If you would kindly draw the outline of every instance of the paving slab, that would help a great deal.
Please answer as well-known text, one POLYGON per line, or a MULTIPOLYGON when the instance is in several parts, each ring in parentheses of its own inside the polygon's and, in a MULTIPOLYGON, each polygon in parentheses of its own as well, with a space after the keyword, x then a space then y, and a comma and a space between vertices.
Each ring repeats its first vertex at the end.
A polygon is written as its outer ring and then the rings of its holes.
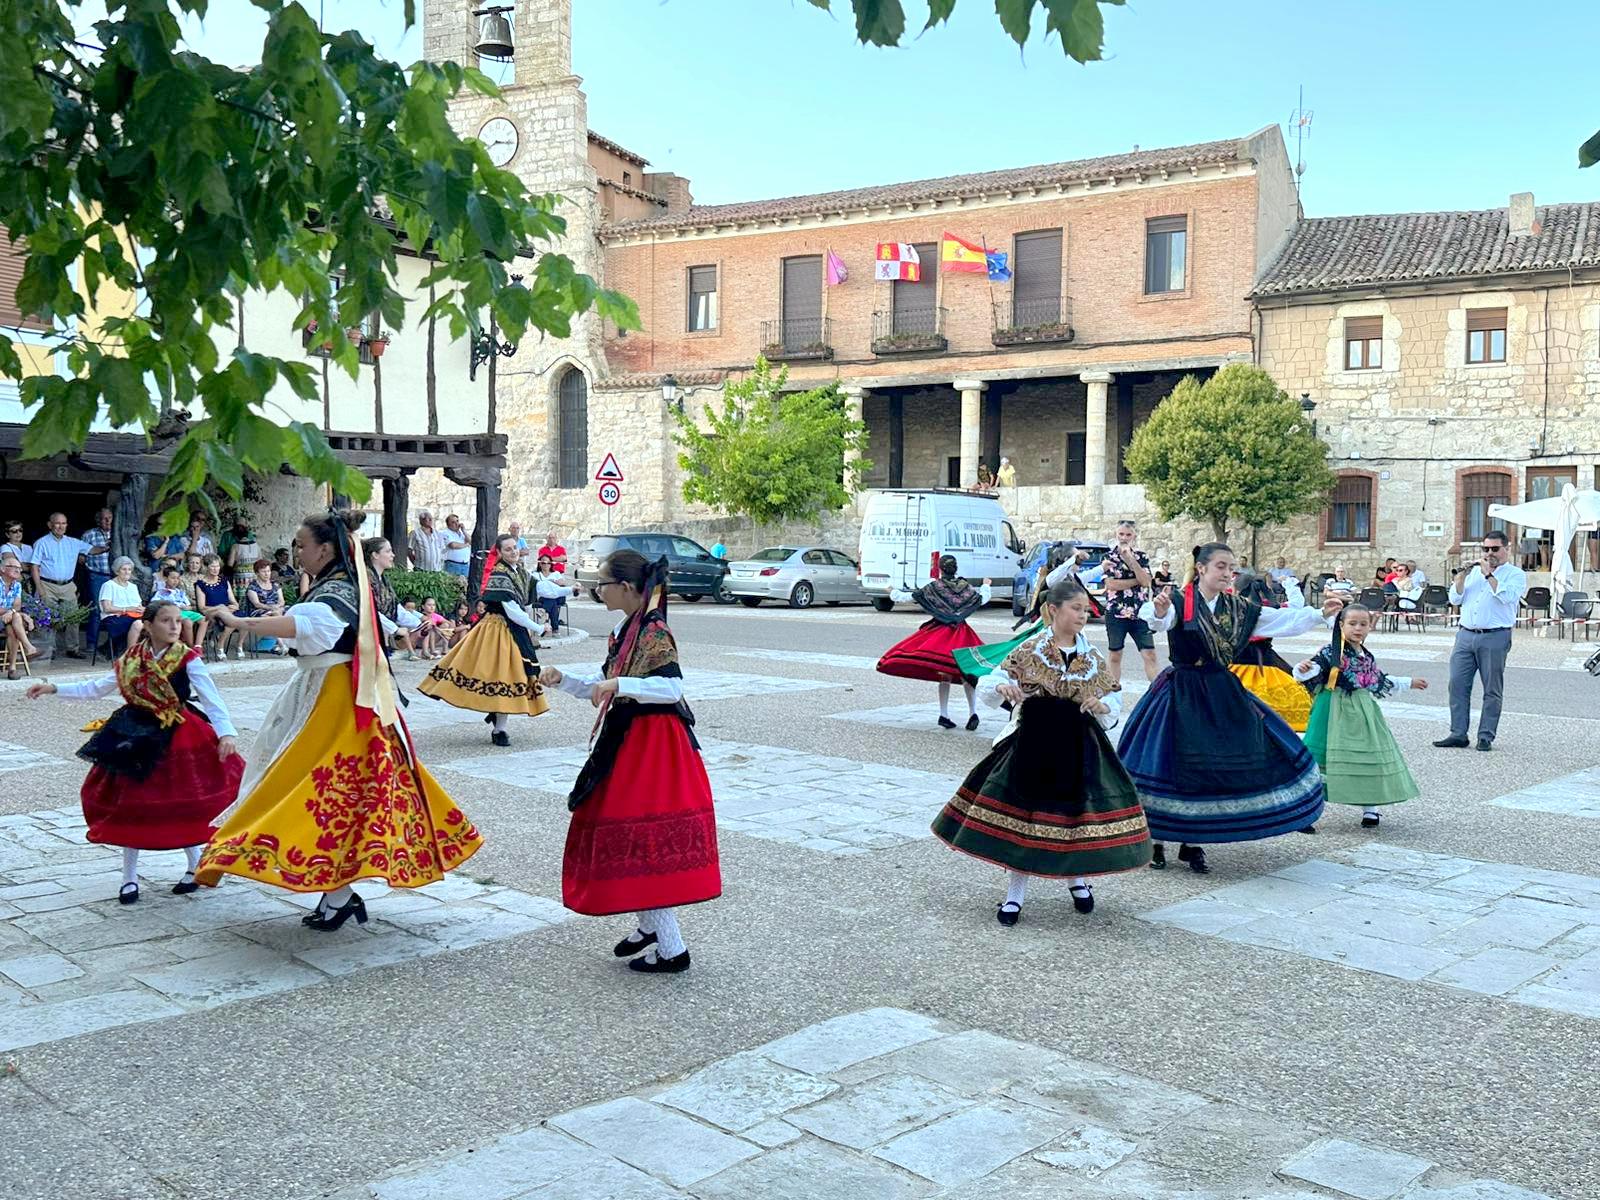
POLYGON ((787 1123, 833 1143, 862 1151, 973 1105, 970 1098, 924 1078, 908 1075, 885 1075, 859 1084, 840 1094, 787 1115, 787 1123))
POLYGON ((1062 1133, 1067 1120, 1061 1115, 1014 1102, 996 1099, 903 1135, 872 1151, 873 1155, 947 1188, 972 1181, 1035 1149, 1062 1133))
POLYGON ((941 1036, 941 1029, 936 1021, 922 1014, 887 1008, 878 1008, 836 1017, 813 1025, 757 1048, 755 1052, 784 1065, 815 1074, 829 1074, 862 1062, 941 1036))
POLYGON ((575 1174, 587 1174, 608 1164, 605 1156, 582 1143, 551 1130, 537 1127, 507 1135, 464 1155, 389 1178, 370 1187, 375 1200, 464 1200, 511 1200, 531 1190, 575 1174))
POLYGON ((769 1059, 753 1053, 738 1055, 719 1061, 653 1097, 656 1103, 676 1108, 729 1131, 739 1133, 826 1097, 838 1089, 837 1083, 779 1065, 769 1059))
POLYGON ((866 1200, 917 1200, 936 1191, 934 1184, 907 1174, 892 1166, 809 1139, 752 1158, 694 1186, 694 1195, 710 1200, 866 1200))
POLYGON ((1390 1200, 1436 1165, 1425 1159, 1335 1138, 1326 1138, 1281 1164, 1282 1174, 1337 1191, 1361 1200, 1390 1200))
POLYGON ((668 1108, 629 1096, 551 1117, 549 1124, 595 1147, 676 1187, 687 1187, 761 1152, 761 1147, 713 1129, 668 1108))

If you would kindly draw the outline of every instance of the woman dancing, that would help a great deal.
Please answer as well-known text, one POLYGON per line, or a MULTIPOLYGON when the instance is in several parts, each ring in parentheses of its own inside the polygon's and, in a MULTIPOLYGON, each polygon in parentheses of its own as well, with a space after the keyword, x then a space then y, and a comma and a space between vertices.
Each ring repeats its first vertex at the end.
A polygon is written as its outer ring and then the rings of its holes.
POLYGON ((651 564, 635 551, 619 549, 602 561, 593 590, 607 608, 620 614, 601 670, 570 674, 545 666, 541 682, 589 701, 599 710, 590 754, 567 801, 573 815, 565 845, 562 886, 565 906, 584 915, 637 914, 636 931, 616 944, 614 954, 642 973, 677 973, 690 967, 690 955, 679 930, 675 908, 718 898, 722 891, 712 792, 693 731, 693 716, 683 700, 682 676, 675 641, 665 619, 667 559, 651 564))
MULTIPOLYGON (((1250 692, 1274 711, 1297 733, 1305 733, 1311 710, 1310 694, 1294 677, 1290 665, 1275 652, 1271 638, 1258 634, 1253 636, 1229 668, 1250 692)), ((1243 573, 1235 581, 1235 592, 1246 601, 1260 605, 1264 610, 1282 607, 1303 607, 1304 601, 1297 589, 1285 590, 1290 605, 1280 606, 1271 585, 1266 579, 1251 573, 1243 573)))
POLYGON ((481 849, 481 835, 417 759, 399 710, 362 551, 353 536, 365 518, 360 511, 332 511, 307 517, 294 537, 301 565, 314 579, 307 593, 282 616, 246 618, 221 605, 208 614, 232 629, 288 641, 297 654, 295 676, 276 699, 263 724, 238 801, 222 814, 197 871, 198 883, 214 887, 225 873, 323 897, 302 922, 316 931, 336 931, 353 915, 360 925, 368 920, 364 902, 350 885, 362 878, 384 878, 394 888, 414 888, 438 881, 481 849))
POLYGON ((80 791, 89 842, 122 847, 123 878, 118 898, 123 905, 139 901, 138 862, 141 850, 183 850, 188 868, 172 891, 181 895, 197 890, 196 870, 214 818, 236 799, 244 769, 231 716, 199 652, 181 642, 182 620, 178 604, 158 599, 144 609, 143 625, 146 638, 130 646, 108 675, 71 684, 33 683, 27 694, 30 699, 52 694, 71 699, 94 699, 120 692, 124 702, 77 753, 93 765, 80 791))
POLYGON ((889 649, 878 662, 875 670, 886 675, 936 682, 939 686, 940 715, 937 725, 948 730, 957 727, 949 715, 950 684, 962 682, 970 709, 966 730, 976 730, 979 724, 973 679, 963 673, 953 657, 954 650, 981 645, 981 640, 966 620, 991 600, 991 581, 987 579, 976 589, 967 581, 957 576, 957 559, 947 554, 939 558, 940 578, 910 592, 897 595, 895 599, 911 599, 931 615, 916 632, 889 649))
POLYGON ((935 820, 932 832, 949 846, 1008 871, 1008 888, 996 917, 1006 927, 1018 923, 1029 875, 1067 879, 1076 911, 1091 913, 1095 900, 1087 877, 1138 869, 1150 860, 1150 834, 1132 781, 1103 732, 1115 725, 1120 709, 1119 688, 1104 659, 1082 634, 1091 610, 1086 589, 1074 578, 1065 578, 1048 588, 1044 606, 1046 627, 1013 650, 1000 667, 980 680, 979 693, 991 706, 1006 701, 1013 706, 1011 722, 935 820))
POLYGON ((1169 632, 1169 663, 1132 711, 1118 750, 1137 787, 1154 840, 1151 867, 1165 868, 1164 839, 1180 840, 1179 859, 1199 874, 1210 870, 1202 845, 1262 839, 1313 827, 1326 799, 1321 777, 1311 753, 1278 715, 1246 690, 1229 669, 1253 636, 1292 636, 1309 630, 1341 609, 1343 600, 1331 596, 1321 609, 1265 609, 1228 591, 1234 577, 1234 555, 1227 545, 1216 541, 1195 548, 1191 576, 1176 607, 1166 589, 1140 609, 1154 632, 1169 632))

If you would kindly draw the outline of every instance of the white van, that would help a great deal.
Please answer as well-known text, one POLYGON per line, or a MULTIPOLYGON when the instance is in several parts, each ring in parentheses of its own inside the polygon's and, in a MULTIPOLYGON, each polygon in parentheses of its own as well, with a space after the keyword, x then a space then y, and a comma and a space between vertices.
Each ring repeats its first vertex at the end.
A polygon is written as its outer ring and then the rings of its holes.
POLYGON ((868 490, 866 511, 861 527, 859 553, 862 588, 880 612, 893 608, 892 592, 917 588, 938 575, 937 559, 944 553, 956 557, 959 574, 977 586, 984 578, 992 579, 995 600, 1008 598, 1025 548, 995 496, 940 489, 868 490))

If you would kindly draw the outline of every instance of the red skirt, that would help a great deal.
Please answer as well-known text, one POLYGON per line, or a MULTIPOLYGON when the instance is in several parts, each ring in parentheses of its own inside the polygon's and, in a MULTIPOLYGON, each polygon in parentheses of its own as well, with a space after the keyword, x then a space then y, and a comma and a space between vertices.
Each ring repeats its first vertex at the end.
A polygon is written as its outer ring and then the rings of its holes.
POLYGON ((218 757, 218 738, 209 722, 191 710, 173 732, 169 749, 157 768, 143 782, 114 772, 98 763, 91 768, 80 791, 89 842, 143 850, 169 850, 205 844, 212 835, 211 821, 237 797, 244 769, 244 758, 236 754, 221 762, 218 757))
POLYGON ((577 913, 598 916, 691 904, 717 898, 722 892, 712 793, 704 765, 681 720, 670 712, 637 716, 629 726, 610 771, 574 812, 566 842, 562 872, 563 904, 577 913))
POLYGON ((886 675, 942 683, 961 683, 964 677, 953 657, 954 650, 983 644, 981 639, 966 621, 951 626, 931 619, 911 635, 890 649, 878 662, 876 670, 886 675))

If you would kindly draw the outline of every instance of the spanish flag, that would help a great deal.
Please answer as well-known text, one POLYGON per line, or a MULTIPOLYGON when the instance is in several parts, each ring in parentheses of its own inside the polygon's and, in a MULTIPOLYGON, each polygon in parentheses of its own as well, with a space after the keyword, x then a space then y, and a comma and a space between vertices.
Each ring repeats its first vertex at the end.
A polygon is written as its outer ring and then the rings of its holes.
POLYGON ((987 249, 957 237, 949 232, 943 232, 941 244, 941 267, 946 272, 987 273, 989 269, 987 249))

